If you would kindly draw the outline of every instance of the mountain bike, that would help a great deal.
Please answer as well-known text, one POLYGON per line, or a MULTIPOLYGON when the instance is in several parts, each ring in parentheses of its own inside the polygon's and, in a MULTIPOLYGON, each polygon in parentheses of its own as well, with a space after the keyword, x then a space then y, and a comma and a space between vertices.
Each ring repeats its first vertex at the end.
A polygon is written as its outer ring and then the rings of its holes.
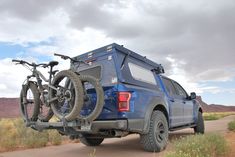
MULTIPOLYGON (((100 114, 102 111, 104 103, 104 93, 101 83, 100 85, 100 80, 90 75, 82 74, 80 73, 79 68, 81 64, 83 64, 89 67, 89 64, 84 61, 80 60, 76 60, 68 56, 56 53, 53 55, 58 56, 65 60, 70 60, 71 63, 75 68, 70 69, 76 74, 77 74, 77 79, 78 77, 80 81, 81 79, 83 94, 84 92, 84 103, 80 112, 77 116, 77 118, 86 122, 91 122, 97 118, 100 114)), ((70 81, 69 79, 64 86, 69 87, 70 81)))
POLYGON ((76 74, 70 70, 65 70, 58 72, 58 70, 53 70, 54 66, 58 65, 58 61, 52 61, 47 64, 43 63, 39 64, 32 63, 22 60, 15 60, 15 59, 11 61, 17 64, 21 64, 32 72, 23 83, 21 92, 20 97, 20 110, 23 117, 26 122, 41 120, 42 121, 49 121, 53 114, 59 112, 61 116, 59 118, 69 121, 76 119, 76 118, 80 111, 83 104, 83 100, 84 94, 82 90, 78 90, 82 88, 82 82, 78 79, 76 74), (50 68, 49 73, 49 78, 47 79, 41 72, 36 69, 39 67, 50 68), (65 87, 65 82, 69 80, 70 82, 70 86, 65 87), (55 110, 56 106, 60 106, 59 110, 55 110), (42 84, 43 80, 47 84, 42 84), (54 93, 52 95, 49 93, 54 93), (59 104, 64 104, 62 106, 59 104))

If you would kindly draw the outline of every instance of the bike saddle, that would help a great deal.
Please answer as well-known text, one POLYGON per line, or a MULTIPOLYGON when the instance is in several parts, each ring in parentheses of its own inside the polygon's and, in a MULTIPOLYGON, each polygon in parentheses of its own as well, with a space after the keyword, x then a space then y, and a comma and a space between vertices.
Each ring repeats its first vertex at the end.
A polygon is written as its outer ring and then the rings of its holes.
POLYGON ((48 65, 52 67, 56 65, 58 65, 59 62, 55 61, 50 61, 48 65))

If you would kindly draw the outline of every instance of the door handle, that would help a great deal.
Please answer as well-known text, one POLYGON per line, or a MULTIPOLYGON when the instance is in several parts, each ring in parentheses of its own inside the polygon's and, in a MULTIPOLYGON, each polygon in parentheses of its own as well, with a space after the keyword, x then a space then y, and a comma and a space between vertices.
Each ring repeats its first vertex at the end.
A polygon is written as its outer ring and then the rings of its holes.
POLYGON ((171 102, 175 102, 175 100, 174 99, 170 99, 171 102))

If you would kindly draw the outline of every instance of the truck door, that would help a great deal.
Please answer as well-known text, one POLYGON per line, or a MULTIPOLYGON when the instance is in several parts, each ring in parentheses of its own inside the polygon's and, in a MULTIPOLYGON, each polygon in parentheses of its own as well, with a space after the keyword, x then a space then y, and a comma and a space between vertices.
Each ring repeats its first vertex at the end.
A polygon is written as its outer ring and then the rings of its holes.
POLYGON ((177 94, 182 103, 184 109, 183 114, 184 112, 184 124, 188 124, 193 123, 194 119, 193 121, 193 104, 192 100, 190 100, 188 99, 188 95, 184 89, 183 88, 183 87, 178 84, 178 83, 174 81, 173 83, 176 89, 177 94))
POLYGON ((165 86, 164 86, 166 90, 168 99, 169 107, 169 113, 170 127, 174 127, 182 125, 184 122, 184 111, 182 101, 178 96, 176 92, 176 90, 171 80, 167 78, 163 77, 162 78, 163 82, 165 86))

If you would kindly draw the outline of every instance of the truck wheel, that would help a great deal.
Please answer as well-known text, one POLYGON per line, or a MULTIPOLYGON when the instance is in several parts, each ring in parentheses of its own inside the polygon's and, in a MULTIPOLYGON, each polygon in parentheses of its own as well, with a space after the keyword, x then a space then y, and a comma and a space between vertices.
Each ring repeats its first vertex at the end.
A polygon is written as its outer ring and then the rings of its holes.
POLYGON ((153 111, 152 115, 151 115, 149 132, 146 134, 144 134, 140 135, 140 142, 144 150, 152 152, 159 152, 165 149, 168 139, 168 125, 167 120, 164 114, 160 111, 153 111))
POLYGON ((198 112, 198 119, 195 127, 194 128, 194 132, 197 133, 204 134, 204 129, 205 131, 204 124, 204 120, 202 114, 202 112, 198 112))
POLYGON ((82 137, 83 138, 79 138, 80 142, 87 146, 98 146, 103 142, 104 138, 96 138, 82 137))

